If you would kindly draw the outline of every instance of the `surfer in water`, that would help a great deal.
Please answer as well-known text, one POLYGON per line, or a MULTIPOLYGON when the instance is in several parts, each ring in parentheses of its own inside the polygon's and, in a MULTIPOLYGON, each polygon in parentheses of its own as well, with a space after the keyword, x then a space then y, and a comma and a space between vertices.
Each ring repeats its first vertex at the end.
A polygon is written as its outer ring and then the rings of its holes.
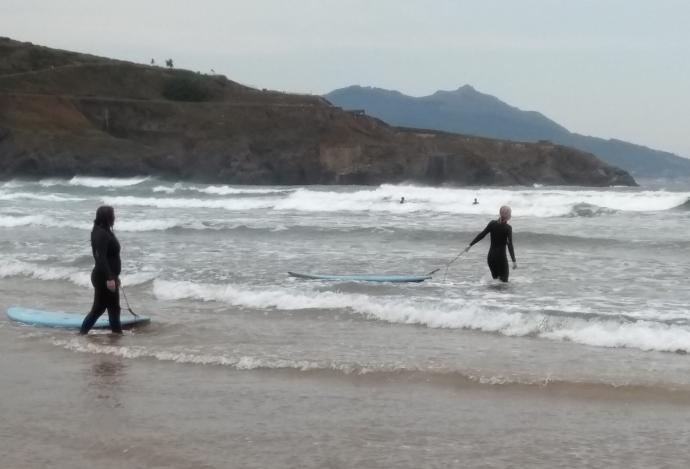
POLYGON ((494 279, 499 279, 504 282, 508 282, 509 274, 509 268, 506 253, 506 245, 513 262, 513 269, 517 269, 517 265, 512 240, 512 228, 508 223, 511 217, 511 208, 507 206, 502 206, 499 212, 499 216, 498 220, 492 220, 481 233, 479 233, 465 249, 464 252, 468 252, 471 247, 482 239, 488 234, 490 234, 491 243, 487 258, 489 268, 494 279))
POLYGON ((112 230, 115 220, 114 209, 110 206, 101 206, 97 210, 91 235, 91 243, 92 251, 95 262, 95 266, 91 274, 91 281, 94 288, 94 299, 92 308, 85 318, 80 329, 80 334, 87 334, 107 308, 111 331, 115 334, 122 334, 120 318, 119 289, 119 277, 121 270, 120 245, 112 230))

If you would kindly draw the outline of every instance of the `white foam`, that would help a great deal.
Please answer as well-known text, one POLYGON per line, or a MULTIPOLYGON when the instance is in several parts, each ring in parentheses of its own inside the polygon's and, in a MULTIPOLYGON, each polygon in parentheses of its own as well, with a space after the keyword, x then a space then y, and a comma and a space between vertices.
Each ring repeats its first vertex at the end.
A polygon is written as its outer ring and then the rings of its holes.
POLYGON ((228 195, 251 194, 268 194, 281 193, 287 191, 284 189, 254 188, 250 188, 227 186, 207 186, 209 187, 195 188, 191 189, 205 194, 218 195, 228 195))
POLYGON ((161 193, 172 194, 181 191, 189 191, 212 195, 257 195, 282 193, 290 191, 293 189, 277 188, 263 188, 239 186, 217 185, 204 186, 194 185, 187 185, 179 182, 172 185, 158 185, 151 190, 155 193, 161 193))
POLYGON ((0 265, 0 278, 23 276, 41 280, 67 280, 81 287, 88 287, 91 285, 90 280, 90 272, 76 270, 64 267, 53 267, 34 264, 21 261, 8 261, 0 265))
POLYGON ((53 218, 43 215, 28 215, 24 216, 0 216, 0 227, 10 228, 24 226, 39 226, 65 228, 65 227, 70 228, 89 229, 91 225, 90 223, 72 223, 53 219, 53 218))
POLYGON ((675 326, 648 321, 639 321, 632 323, 623 324, 613 321, 591 321, 575 320, 561 326, 561 328, 542 332, 541 336, 546 338, 572 341, 583 344, 614 348, 624 347, 629 348, 635 348, 647 351, 661 351, 672 352, 679 351, 690 352, 690 331, 683 327, 675 326))
POLYGON ((524 336, 531 335, 553 340, 569 340, 588 345, 611 347, 629 347, 644 350, 671 351, 690 351, 690 331, 687 327, 650 321, 624 322, 614 319, 593 318, 589 319, 565 316, 552 316, 532 310, 523 310, 517 304, 507 308, 503 299, 472 300, 427 298, 404 299, 399 297, 371 297, 366 295, 280 288, 255 288, 231 284, 224 285, 166 281, 156 279, 153 288, 154 295, 161 300, 177 300, 184 299, 221 302, 240 307, 283 310, 318 309, 344 309, 369 318, 402 324, 418 324, 433 328, 448 328, 469 329, 497 333, 508 336, 524 336))
POLYGON ((163 185, 156 186, 151 190, 155 193, 162 193, 171 194, 184 187, 185 186, 181 183, 175 183, 175 184, 171 186, 167 186, 163 185))
MULTIPOLYGON (((194 299, 205 301, 218 301, 240 306, 258 308, 277 308, 285 310, 320 308, 337 308, 348 307, 341 294, 328 292, 302 294, 280 289, 271 290, 267 289, 249 289, 233 285, 201 284, 184 281, 175 281, 155 280, 153 287, 154 296, 162 300, 194 299)), ((350 297, 366 301, 366 295, 349 295, 350 297)))
MULTIPOLYGON (((118 231, 136 232, 149 231, 162 231, 177 227, 187 226, 184 222, 174 219, 157 219, 137 220, 133 220, 118 220, 114 228, 118 231)), ((198 229, 204 229, 203 225, 193 224, 189 226, 198 229)))
MULTIPOLYGON (((185 364, 209 366, 226 366, 240 371, 261 370, 284 370, 308 372, 313 371, 332 371, 348 375, 357 375, 362 376, 374 373, 422 372, 440 375, 454 374, 474 383, 490 386, 499 386, 516 384, 523 385, 549 386, 553 382, 565 382, 561 379, 553 379, 550 373, 541 376, 537 375, 513 373, 506 375, 495 374, 485 375, 466 371, 461 367, 451 367, 427 364, 420 366, 412 363, 408 364, 397 361, 393 363, 377 362, 351 362, 335 359, 284 358, 271 356, 229 355, 218 353, 204 353, 197 345, 189 348, 177 347, 171 350, 138 345, 129 346, 123 345, 113 345, 94 341, 92 335, 91 340, 83 338, 75 338, 67 339, 50 337, 53 345, 72 352, 115 356, 127 359, 148 359, 185 364)), ((614 387, 635 385, 628 380, 585 381, 575 378, 574 384, 601 384, 614 387)), ((662 384, 655 381, 654 386, 662 384)), ((93 336, 99 333, 95 330, 93 336)))
POLYGON ((84 201, 84 198, 72 197, 59 194, 42 194, 23 192, 11 192, 9 193, 5 192, 0 194, 0 200, 36 200, 50 202, 67 202, 84 201))
MULTIPOLYGON (((421 366, 401 363, 361 362, 353 363, 339 360, 325 359, 320 360, 297 358, 260 357, 245 355, 232 356, 221 354, 200 352, 199 347, 187 349, 164 350, 145 346, 131 346, 100 344, 83 338, 61 339, 52 337, 52 344, 73 352, 115 356, 130 359, 146 358, 175 363, 209 366, 226 366, 240 371, 257 370, 328 371, 333 371, 347 375, 358 375, 362 376, 374 373, 428 372, 443 375, 455 373, 469 381, 484 385, 497 386, 515 384, 547 386, 551 381, 549 377, 523 376, 514 373, 509 376, 466 373, 461 369, 430 365, 421 366)), ((617 383, 604 383, 615 386, 617 383)))
POLYGON ((5 189, 15 189, 21 187, 23 187, 28 182, 20 180, 13 179, 8 181, 4 182, 0 185, 0 188, 5 189))
POLYGON ((511 205, 514 216, 552 217, 571 214, 576 207, 583 204, 618 211, 654 211, 667 210, 678 206, 688 200, 690 192, 645 191, 579 190, 546 189, 540 188, 518 189, 487 189, 437 188, 413 186, 383 185, 375 189, 352 192, 332 191, 317 191, 302 188, 297 190, 274 207, 281 210, 324 211, 382 211, 394 213, 403 213, 424 211, 495 216, 500 206, 511 205), (479 199, 479 205, 472 205, 474 198, 479 199), (405 204, 399 204, 400 197, 405 197, 405 204))
MULTIPOLYGON (((66 280, 78 286, 89 288, 91 287, 90 270, 79 269, 66 267, 53 267, 46 265, 40 265, 22 261, 11 260, 3 262, 0 266, 0 278, 19 277, 27 277, 39 280, 53 281, 58 280, 66 280)), ((157 274, 150 272, 138 272, 140 273, 122 275, 121 280, 124 285, 130 286, 141 284, 153 280, 157 274)))
POLYGON ((110 178, 98 177, 76 176, 68 180, 53 178, 40 180, 39 184, 44 187, 61 186, 79 186, 92 188, 115 187, 113 188, 133 186, 140 184, 149 180, 151 178, 142 176, 129 178, 110 178))
POLYGON ((239 211, 252 210, 264 208, 272 208, 276 202, 274 199, 269 200, 261 199, 244 199, 240 198, 228 199, 209 199, 187 198, 167 198, 123 196, 102 198, 105 204, 116 206, 145 206, 163 208, 199 208, 222 209, 233 211, 239 211))
MULTIPOLYGON (((277 188, 241 188, 230 186, 191 186, 178 183, 171 186, 156 185, 152 190, 157 193, 172 194, 182 189, 219 197, 214 198, 192 197, 150 197, 124 196, 104 197, 103 202, 111 205, 193 209, 203 208, 236 211, 249 211, 259 209, 307 212, 384 212, 403 215, 417 212, 495 216, 500 205, 511 205, 515 217, 557 217, 569 215, 597 215, 613 213, 617 211, 662 211, 680 206, 690 200, 690 192, 623 190, 574 190, 537 188, 509 189, 439 188, 389 185, 352 191, 325 191, 306 188, 291 189, 277 188), (243 197, 257 194, 268 195, 268 197, 243 197), (479 205, 471 204, 475 197, 479 199, 479 205), (405 197, 405 204, 399 204, 400 197, 405 197)), ((60 184, 78 184, 90 187, 123 187, 144 182, 147 178, 118 179, 74 178, 68 181, 42 180, 43 185, 60 184)), ((13 192, 5 188, 0 193, 0 200, 32 199, 53 202, 81 201, 86 199, 59 194, 37 194, 25 192, 13 192)))
POLYGON ((158 360, 187 364, 217 365, 230 366, 239 370, 270 369, 292 369, 304 371, 319 369, 333 369, 348 372, 352 370, 350 365, 339 366, 327 361, 295 360, 272 358, 263 358, 247 356, 230 357, 222 355, 196 353, 189 351, 156 350, 141 346, 135 346, 129 347, 98 344, 77 339, 66 340, 62 339, 53 339, 53 344, 64 348, 68 350, 86 353, 103 354, 112 355, 130 359, 141 358, 154 358, 158 360))
MULTIPOLYGON (((256 370, 260 369, 305 371, 322 370, 336 371, 346 374, 354 374, 363 375, 376 372, 423 371, 419 367, 396 364, 366 363, 358 364, 326 359, 319 360, 295 358, 295 359, 272 357, 260 357, 244 355, 231 356, 214 353, 207 353, 199 352, 198 347, 188 350, 158 350, 144 346, 125 346, 100 344, 78 338, 68 339, 70 340, 53 338, 52 343, 67 350, 84 353, 111 355, 129 359, 146 358, 185 364, 228 366, 238 370, 256 370)), ((466 378, 479 382, 479 378, 469 376, 466 378)))
POLYGON ((156 279, 154 283, 153 293, 157 298, 165 300, 190 299, 222 302, 242 307, 288 310, 313 309, 345 309, 372 318, 394 323, 411 324, 419 324, 434 328, 464 328, 503 333, 507 335, 527 335, 537 330, 543 319, 538 316, 529 317, 522 314, 487 309, 477 300, 441 300, 430 298, 404 299, 397 297, 371 297, 367 295, 316 291, 298 291, 287 289, 257 289, 234 285, 198 284, 190 282, 173 282, 156 279))
MULTIPOLYGON (((41 226, 53 228, 71 228, 83 230, 91 230, 94 225, 90 222, 85 222, 62 220, 43 215, 28 215, 26 216, 0 216, 0 227, 10 228, 24 226, 41 226)), ((186 224, 180 220, 172 219, 156 219, 134 220, 129 219, 116 222, 116 227, 117 231, 133 232, 152 231, 160 231, 170 229, 176 227, 188 227, 194 229, 208 229, 204 225, 197 223, 186 224)))
MULTIPOLYGON (((569 215, 577 211, 577 207, 585 206, 613 211, 659 211, 677 207, 689 199, 690 193, 658 191, 568 190, 534 188, 517 190, 499 189, 458 189, 384 185, 377 188, 354 191, 323 191, 301 188, 280 196, 258 199, 237 198, 219 199, 125 197, 105 198, 104 202, 112 204, 150 206, 165 208, 217 208, 231 210, 251 210, 260 208, 284 211, 327 212, 380 212, 401 213, 429 212, 494 216, 501 205, 512 205, 514 216, 552 217, 569 215), (481 202, 477 205, 471 204, 475 197, 481 202), (406 202, 400 205, 399 200, 404 196, 406 202)), ((249 193, 250 189, 239 189, 223 186, 212 186, 198 191, 221 195, 249 193)))

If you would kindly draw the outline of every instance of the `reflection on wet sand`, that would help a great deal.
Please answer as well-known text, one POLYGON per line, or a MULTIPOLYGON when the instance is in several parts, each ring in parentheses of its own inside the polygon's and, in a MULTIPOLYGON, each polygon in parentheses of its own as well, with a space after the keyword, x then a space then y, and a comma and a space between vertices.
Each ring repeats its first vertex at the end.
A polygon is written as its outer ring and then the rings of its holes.
MULTIPOLYGON (((93 359, 94 361, 87 378, 87 391, 90 393, 95 392, 95 398, 101 400, 105 401, 104 404, 112 408, 122 407, 122 389, 125 384, 126 373, 127 367, 123 358, 121 357, 106 355, 94 355, 93 359)), ((89 336, 87 340, 102 345, 117 346, 120 342, 123 336, 116 334, 109 334, 107 335, 95 335, 89 336)))

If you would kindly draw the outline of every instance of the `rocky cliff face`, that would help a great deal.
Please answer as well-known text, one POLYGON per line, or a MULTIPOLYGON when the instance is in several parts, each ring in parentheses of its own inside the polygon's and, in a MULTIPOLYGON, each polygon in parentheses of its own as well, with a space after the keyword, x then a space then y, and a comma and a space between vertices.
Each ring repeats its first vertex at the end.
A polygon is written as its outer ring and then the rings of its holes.
POLYGON ((0 55, 0 174, 4 177, 88 174, 124 176, 146 174, 213 182, 265 184, 377 184, 385 182, 404 182, 503 185, 532 183, 599 186, 636 184, 625 171, 606 165, 592 155, 548 143, 527 144, 429 131, 391 127, 374 118, 343 111, 320 98, 250 89, 219 76, 210 76, 127 63, 43 48, 34 54, 42 68, 36 69, 26 60, 36 46, 0 39, 0 51, 7 59, 0 55))

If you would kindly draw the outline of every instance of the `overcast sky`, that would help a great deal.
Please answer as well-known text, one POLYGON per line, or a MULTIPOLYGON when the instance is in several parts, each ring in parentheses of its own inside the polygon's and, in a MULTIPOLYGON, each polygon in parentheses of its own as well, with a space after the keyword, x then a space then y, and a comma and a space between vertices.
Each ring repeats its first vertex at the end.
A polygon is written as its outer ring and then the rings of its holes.
POLYGON ((690 0, 677 0, 209 0, 0 0, 0 35, 53 47, 142 62, 173 58, 177 67, 208 72, 212 69, 242 83, 262 88, 319 94, 353 84, 377 86, 419 96, 467 84, 525 110, 537 110, 575 132, 608 138, 618 138, 690 156, 690 0))

